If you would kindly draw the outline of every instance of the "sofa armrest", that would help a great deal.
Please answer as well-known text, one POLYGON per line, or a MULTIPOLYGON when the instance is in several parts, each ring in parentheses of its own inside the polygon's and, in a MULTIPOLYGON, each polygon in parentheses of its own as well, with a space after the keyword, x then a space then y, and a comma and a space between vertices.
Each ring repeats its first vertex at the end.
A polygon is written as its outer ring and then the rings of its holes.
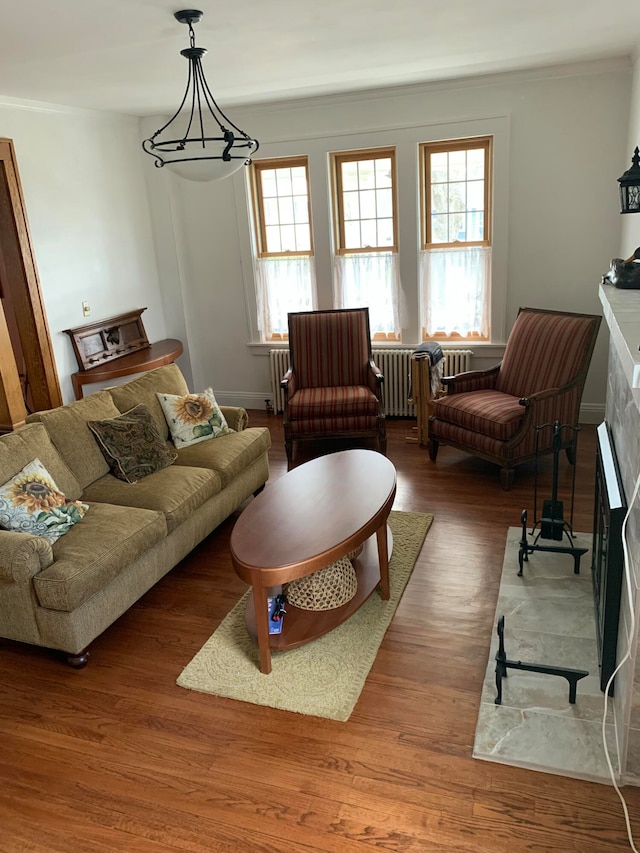
POLYGON ((54 562, 52 548, 49 542, 44 538, 25 533, 0 530, 0 582, 15 582, 27 580, 34 576, 54 562))
POLYGON ((248 424, 248 414, 245 408, 229 406, 220 406, 221 411, 227 422, 228 426, 238 432, 244 430, 248 424))

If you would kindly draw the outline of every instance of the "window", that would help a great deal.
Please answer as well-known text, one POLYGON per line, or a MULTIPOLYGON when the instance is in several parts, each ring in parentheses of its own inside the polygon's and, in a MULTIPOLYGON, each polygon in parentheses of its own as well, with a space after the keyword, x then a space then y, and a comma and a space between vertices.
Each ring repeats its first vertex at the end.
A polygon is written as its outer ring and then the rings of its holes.
POLYGON ((492 136, 420 144, 421 188, 421 247, 420 292, 422 340, 437 338, 476 340, 489 340, 492 227, 492 136))
POLYGON ((307 157, 292 157, 280 159, 252 161, 249 173, 252 188, 255 254, 256 292, 258 312, 258 325, 262 340, 270 341, 285 340, 288 336, 287 312, 313 310, 316 306, 315 275, 307 157))
POLYGON ((395 148, 385 148, 335 153, 331 155, 334 215, 334 303, 337 308, 369 307, 372 337, 376 340, 399 340, 401 331, 400 310, 400 285, 398 267, 398 247, 395 148))

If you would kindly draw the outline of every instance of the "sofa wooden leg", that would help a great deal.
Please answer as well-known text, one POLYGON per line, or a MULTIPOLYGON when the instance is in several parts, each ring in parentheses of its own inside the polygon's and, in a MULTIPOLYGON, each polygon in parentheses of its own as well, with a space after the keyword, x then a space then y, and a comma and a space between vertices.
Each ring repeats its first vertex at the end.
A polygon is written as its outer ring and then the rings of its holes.
POLYGON ((502 488, 506 491, 511 490, 514 480, 515 468, 500 468, 500 479, 502 488))
POLYGON ((429 456, 431 460, 435 462, 438 454, 439 444, 438 440, 430 436, 428 442, 428 446, 429 456))
POLYGON ((90 656, 89 649, 85 649, 76 654, 67 654, 67 663, 72 667, 76 669, 84 668, 87 664, 90 656))

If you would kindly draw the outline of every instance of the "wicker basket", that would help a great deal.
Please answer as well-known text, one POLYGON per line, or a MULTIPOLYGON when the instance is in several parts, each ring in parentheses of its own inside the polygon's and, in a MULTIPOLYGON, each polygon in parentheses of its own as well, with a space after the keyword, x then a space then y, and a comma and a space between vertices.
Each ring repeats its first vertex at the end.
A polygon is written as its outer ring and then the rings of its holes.
POLYGON ((345 604, 353 598, 357 589, 357 580, 355 571, 349 559, 345 557, 310 575, 290 582, 286 588, 287 601, 296 607, 304 610, 319 611, 334 609, 345 604))

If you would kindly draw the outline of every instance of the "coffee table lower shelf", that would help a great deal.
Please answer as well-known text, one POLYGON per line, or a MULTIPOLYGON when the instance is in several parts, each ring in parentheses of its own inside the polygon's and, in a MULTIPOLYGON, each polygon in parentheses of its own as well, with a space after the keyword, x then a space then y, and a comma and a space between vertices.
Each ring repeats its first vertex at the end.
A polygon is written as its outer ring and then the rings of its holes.
MULTIPOLYGON (((363 550, 359 556, 352 561, 357 576, 357 590, 355 596, 348 602, 340 607, 324 611, 314 611, 306 610, 287 604, 281 634, 269 634, 269 647, 273 650, 287 650, 303 645, 322 636, 342 624, 362 606, 376 589, 380 581, 380 573, 376 535, 372 535, 364 544, 363 550)), ((245 616, 246 627, 251 637, 257 642, 257 635, 253 591, 251 591, 248 598, 245 616)), ((275 595, 281 592, 282 586, 275 586, 265 591, 265 608, 267 595, 275 595)), ((393 538, 390 530, 387 526, 388 555, 390 559, 393 545, 393 538)))

